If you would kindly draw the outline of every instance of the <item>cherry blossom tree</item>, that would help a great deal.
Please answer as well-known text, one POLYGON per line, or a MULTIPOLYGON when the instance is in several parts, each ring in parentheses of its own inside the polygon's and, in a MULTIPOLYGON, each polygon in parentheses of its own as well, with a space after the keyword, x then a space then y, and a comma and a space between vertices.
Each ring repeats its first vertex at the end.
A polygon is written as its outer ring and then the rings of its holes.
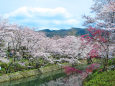
POLYGON ((50 53, 52 57, 51 56, 52 60, 52 61, 57 62, 68 62, 72 64, 76 63, 80 63, 79 59, 82 58, 86 57, 87 54, 90 50, 90 46, 88 43, 86 48, 85 46, 85 49, 81 50, 82 48, 81 49, 82 44, 81 37, 69 36, 67 36, 63 38, 55 39, 54 38, 49 40, 51 41, 46 45, 49 45, 47 51, 48 52, 50 53))
POLYGON ((109 30, 114 28, 115 24, 115 1, 113 0, 94 0, 94 3, 92 7, 91 8, 91 9, 94 14, 93 15, 95 16, 91 17, 91 15, 89 16, 84 16, 84 17, 86 20, 84 24, 84 25, 89 26, 93 26, 94 28, 94 26, 99 28, 99 27, 108 29, 109 30))
POLYGON ((115 41, 112 40, 114 36, 115 24, 115 1, 113 0, 93 0, 94 2, 94 3, 91 8, 92 12, 94 13, 92 18, 91 14, 90 16, 84 16, 85 20, 84 24, 86 27, 87 25, 90 29, 87 30, 89 30, 89 34, 86 36, 83 37, 87 38, 87 42, 95 46, 90 52, 89 55, 90 56, 92 57, 92 54, 95 58, 97 56, 104 57, 105 59, 104 67, 106 67, 107 66, 109 57, 113 57, 109 55, 111 54, 109 53, 113 53, 114 48, 115 49, 114 45, 111 44, 115 41), (89 27, 92 27, 91 26, 95 28, 91 28, 89 27), (95 48, 96 47, 98 48, 95 48), (99 53, 100 52, 102 53, 99 53))

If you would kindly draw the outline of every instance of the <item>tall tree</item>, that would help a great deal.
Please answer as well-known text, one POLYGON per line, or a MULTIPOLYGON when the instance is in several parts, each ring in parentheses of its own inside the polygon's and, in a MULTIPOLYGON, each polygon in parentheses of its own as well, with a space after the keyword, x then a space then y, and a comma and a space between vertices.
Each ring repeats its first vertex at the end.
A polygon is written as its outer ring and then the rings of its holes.
MULTIPOLYGON (((101 47, 102 47, 104 48, 100 50, 103 50, 103 52, 100 53, 103 54, 104 59, 105 57, 105 63, 104 67, 106 68, 107 67, 108 59, 110 55, 109 54, 112 50, 111 51, 111 47, 113 48, 115 46, 111 46, 112 41, 112 38, 114 34, 115 36, 114 32, 115 28, 115 0, 93 0, 94 2, 93 7, 92 5, 91 9, 94 14, 93 13, 93 17, 89 16, 85 16, 83 17, 87 20, 84 23, 84 25, 89 26, 87 27, 91 26, 96 28, 91 28, 87 30, 89 30, 89 34, 90 34, 87 38, 89 42, 89 39, 90 38, 91 38, 90 40, 94 40, 92 42, 93 45, 96 41, 100 46, 101 47), (104 52, 104 54, 102 53, 104 52)), ((93 48, 93 51, 96 51, 96 48, 93 48)), ((94 52, 95 55, 98 52, 94 52)), ((92 52, 91 53, 92 55, 92 52)))
POLYGON ((89 16, 84 16, 84 17, 86 20, 84 24, 84 25, 88 26, 99 27, 109 29, 113 29, 114 28, 115 30, 114 26, 115 28, 115 0, 93 0, 94 2, 93 7, 92 5, 91 9, 94 14, 93 13, 93 17, 89 16))

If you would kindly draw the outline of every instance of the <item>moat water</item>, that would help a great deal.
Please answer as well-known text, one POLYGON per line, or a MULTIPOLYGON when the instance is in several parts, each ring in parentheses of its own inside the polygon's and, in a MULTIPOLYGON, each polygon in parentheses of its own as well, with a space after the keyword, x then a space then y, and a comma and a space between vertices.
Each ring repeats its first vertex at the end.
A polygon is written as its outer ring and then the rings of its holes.
POLYGON ((79 75, 74 75, 68 76, 63 73, 59 72, 57 73, 53 73, 53 72, 49 74, 48 73, 41 75, 34 76, 30 77, 17 80, 7 82, 1 83, 0 82, 0 86, 82 86, 82 80, 81 80, 79 75))

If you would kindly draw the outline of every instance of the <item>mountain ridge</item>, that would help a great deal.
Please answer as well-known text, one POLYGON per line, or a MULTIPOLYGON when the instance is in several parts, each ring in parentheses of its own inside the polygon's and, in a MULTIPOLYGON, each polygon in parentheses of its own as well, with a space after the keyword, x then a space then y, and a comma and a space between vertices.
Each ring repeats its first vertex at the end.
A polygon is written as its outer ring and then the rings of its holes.
POLYGON ((44 32, 45 33, 47 37, 51 37, 58 36, 62 37, 70 35, 79 36, 83 35, 88 33, 87 29, 83 28, 74 28, 76 27, 69 29, 64 29, 56 30, 52 30, 48 29, 40 30, 40 32, 44 32))

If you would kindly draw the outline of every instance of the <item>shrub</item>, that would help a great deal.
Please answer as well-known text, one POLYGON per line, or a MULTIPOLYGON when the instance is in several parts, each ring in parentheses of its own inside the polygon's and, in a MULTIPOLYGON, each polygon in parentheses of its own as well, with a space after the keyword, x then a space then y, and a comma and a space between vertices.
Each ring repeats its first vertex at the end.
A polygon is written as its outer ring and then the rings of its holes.
POLYGON ((1 68, 0 73, 3 74, 5 74, 8 67, 8 65, 9 64, 3 63, 0 64, 1 68))
POLYGON ((91 75, 88 76, 84 82, 84 86, 115 86, 115 71, 107 71, 109 72, 104 72, 100 73, 96 72, 91 75))
POLYGON ((14 67, 15 72, 25 70, 26 68, 26 67, 19 65, 21 64, 15 63, 13 67, 14 67))
POLYGON ((108 63, 110 65, 115 65, 115 58, 113 58, 109 60, 108 63))
POLYGON ((5 69, 6 68, 2 68, 0 71, 0 75, 4 74, 6 72, 5 69))
POLYGON ((16 63, 12 64, 14 63, 7 63, 9 64, 3 63, 0 64, 1 67, 0 74, 11 73, 24 70, 28 68, 25 67, 20 65, 21 64, 16 63))

